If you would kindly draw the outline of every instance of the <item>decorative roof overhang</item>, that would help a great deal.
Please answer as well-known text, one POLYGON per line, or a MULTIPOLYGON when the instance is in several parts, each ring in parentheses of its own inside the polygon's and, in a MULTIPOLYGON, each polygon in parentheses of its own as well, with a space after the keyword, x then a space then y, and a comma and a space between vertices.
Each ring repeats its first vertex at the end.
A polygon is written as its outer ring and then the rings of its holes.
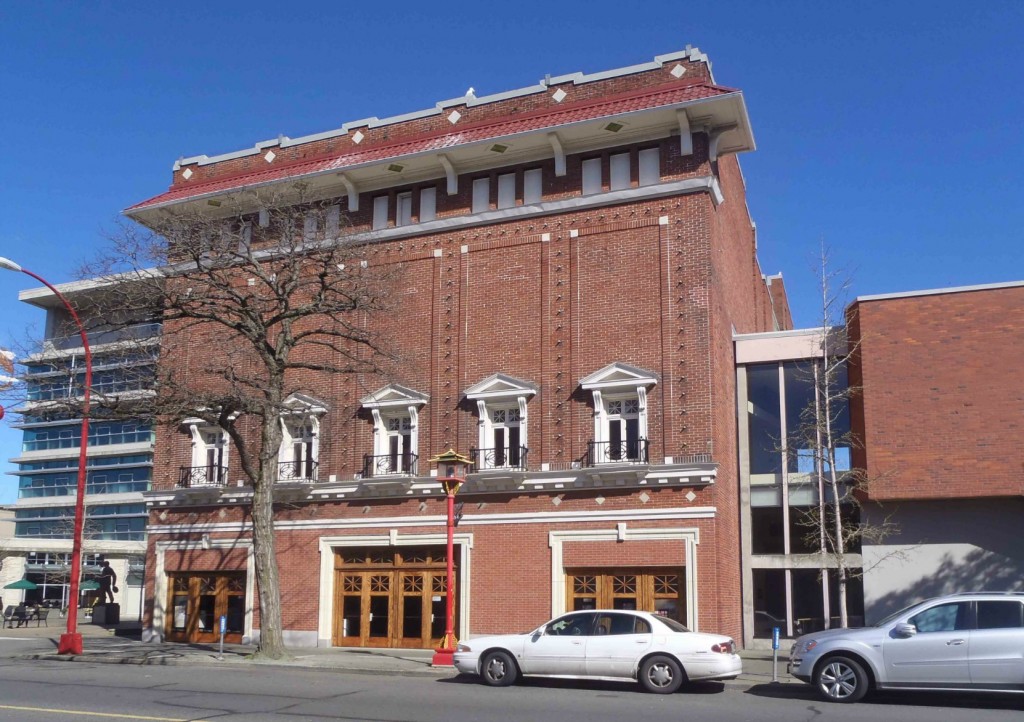
MULTIPOLYGON (((126 209, 126 214, 143 223, 159 219, 158 210, 192 203, 204 209, 207 199, 235 195, 262 187, 293 184, 301 179, 305 198, 353 196, 355 191, 368 191, 434 178, 448 178, 448 193, 453 192, 453 177, 458 173, 532 161, 665 136, 682 131, 707 132, 717 155, 753 150, 755 146, 742 92, 708 82, 685 79, 643 89, 564 105, 553 102, 553 107, 449 128, 370 147, 348 145, 345 150, 318 157, 266 163, 266 168, 212 179, 179 182, 165 192, 126 209), (494 147, 498 140, 503 149, 497 152, 494 147), (617 131, 608 130, 612 119, 617 131)), ((200 165, 218 161, 201 157, 194 161, 200 165)), ((258 144, 261 151, 283 141, 258 144)), ((680 140, 686 148, 689 137, 680 140)))

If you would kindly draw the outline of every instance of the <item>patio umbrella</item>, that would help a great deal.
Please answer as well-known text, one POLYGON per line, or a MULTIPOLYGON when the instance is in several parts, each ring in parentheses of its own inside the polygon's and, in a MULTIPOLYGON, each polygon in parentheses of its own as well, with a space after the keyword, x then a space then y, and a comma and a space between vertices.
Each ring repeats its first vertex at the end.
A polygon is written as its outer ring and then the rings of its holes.
POLYGON ((80 590, 84 591, 89 590, 96 590, 100 589, 100 583, 94 580, 87 580, 82 582, 80 586, 80 590))
POLYGON ((34 590, 38 588, 37 584, 24 578, 5 585, 4 589, 27 590, 34 590))

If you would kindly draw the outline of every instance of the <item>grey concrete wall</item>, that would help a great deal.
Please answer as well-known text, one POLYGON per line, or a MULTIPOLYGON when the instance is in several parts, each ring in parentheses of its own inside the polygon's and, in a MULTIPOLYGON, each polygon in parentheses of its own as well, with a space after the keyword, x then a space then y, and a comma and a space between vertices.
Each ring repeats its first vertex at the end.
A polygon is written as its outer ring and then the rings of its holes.
POLYGON ((922 599, 952 593, 981 590, 990 591, 1024 590, 1024 499, 993 499, 908 502, 865 509, 864 518, 870 523, 879 524, 888 513, 899 529, 882 543, 863 548, 866 623, 870 624, 890 613, 922 599))

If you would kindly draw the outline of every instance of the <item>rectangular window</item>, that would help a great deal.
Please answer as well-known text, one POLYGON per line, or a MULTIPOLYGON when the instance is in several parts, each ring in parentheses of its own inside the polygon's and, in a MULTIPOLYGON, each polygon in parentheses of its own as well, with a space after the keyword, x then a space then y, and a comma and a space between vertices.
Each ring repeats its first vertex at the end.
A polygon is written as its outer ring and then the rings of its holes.
POLYGON ((601 165, 601 158, 595 158, 582 161, 582 191, 583 195, 599 194, 602 190, 601 165))
POLYGON ((303 238, 308 241, 314 239, 317 231, 318 223, 317 215, 315 211, 307 211, 304 216, 303 233, 303 238))
POLYGON ((327 209, 326 220, 326 233, 329 238, 336 238, 340 231, 340 205, 332 205, 327 209))
POLYGON ((627 189, 631 187, 631 172, 630 154, 628 153, 621 153, 610 156, 610 190, 618 190, 627 189))
POLYGON ((978 601, 977 606, 977 629, 1018 629, 1024 627, 1024 605, 1016 601, 978 601))
POLYGON ((658 148, 641 149, 638 154, 639 164, 639 186, 653 185, 660 182, 660 152, 658 148))
POLYGON ((515 173, 502 174, 498 176, 498 208, 501 209, 514 207, 516 203, 515 186, 516 180, 515 173))
POLYGON ((542 169, 537 168, 524 171, 524 185, 523 202, 528 205, 541 202, 542 196, 542 169))
POLYGON ((373 212, 372 229, 375 230, 387 228, 388 216, 388 198, 386 195, 374 198, 373 207, 373 212))
POLYGON ((436 220, 436 187, 423 188, 420 192, 419 222, 425 222, 436 220))
POLYGON ((404 226, 412 224, 412 192, 397 193, 396 198, 396 226, 404 226))
POLYGON ((472 186, 472 212, 477 213, 484 212, 490 209, 490 178, 479 178, 474 180, 472 186))

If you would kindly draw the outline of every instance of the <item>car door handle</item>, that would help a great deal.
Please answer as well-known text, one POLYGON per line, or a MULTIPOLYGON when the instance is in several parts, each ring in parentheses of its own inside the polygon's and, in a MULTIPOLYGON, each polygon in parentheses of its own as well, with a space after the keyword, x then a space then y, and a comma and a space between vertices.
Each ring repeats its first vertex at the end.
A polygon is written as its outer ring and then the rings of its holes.
POLYGON ((647 644, 647 640, 641 639, 637 639, 636 641, 635 639, 635 644, 641 645, 645 645, 647 644))
POLYGON ((576 646, 578 646, 582 644, 582 641, 573 640, 571 643, 576 646))
POLYGON ((946 642, 946 646, 956 646, 963 645, 966 641, 963 639, 953 639, 955 640, 950 640, 946 642))

